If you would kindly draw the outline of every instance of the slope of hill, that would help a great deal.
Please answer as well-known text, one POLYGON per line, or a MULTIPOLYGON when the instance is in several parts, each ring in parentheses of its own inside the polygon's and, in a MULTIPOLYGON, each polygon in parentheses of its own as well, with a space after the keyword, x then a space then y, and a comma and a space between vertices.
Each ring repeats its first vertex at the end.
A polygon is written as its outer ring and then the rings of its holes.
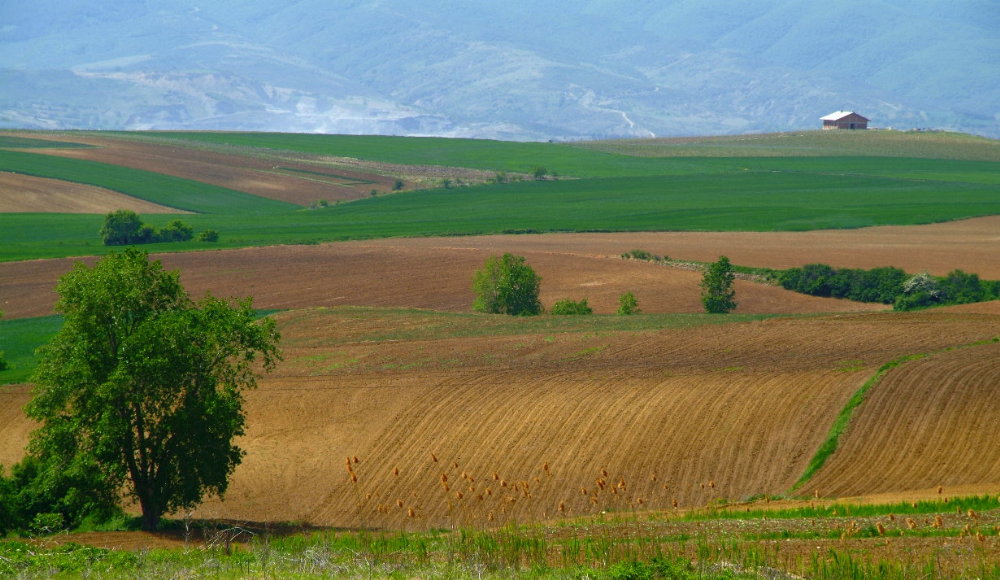
POLYGON ((813 128, 821 115, 843 108, 859 109, 878 126, 947 128, 999 137, 998 8, 985 0, 951 2, 884 0, 875 3, 849 0, 822 3, 709 1, 631 2, 592 0, 585 2, 437 2, 432 5, 406 0, 333 4, 312 0, 279 5, 244 3, 205 4, 189 0, 155 0, 144 3, 46 0, 29 5, 13 3, 3 7, 0 35, 0 126, 43 128, 177 128, 441 135, 537 139, 734 133, 813 128))
MULTIPOLYGON (((522 321, 470 315, 462 317, 420 311, 335 309, 294 311, 277 315, 285 338, 285 364, 248 396, 247 458, 237 470, 224 502, 211 500, 194 511, 195 517, 307 522, 320 525, 407 528, 497 524, 604 511, 688 507, 716 500, 785 493, 799 476, 845 401, 885 360, 990 338, 998 328, 995 316, 926 313, 902 315, 867 314, 760 320, 740 323, 672 326, 662 317, 655 328, 617 332, 598 319, 568 320, 556 330, 541 319, 522 321)), ((897 401, 914 421, 905 427, 914 446, 925 440, 944 453, 954 441, 966 446, 946 473, 935 471, 938 452, 885 459, 870 449, 893 450, 894 444, 867 446, 856 454, 850 442, 835 456, 855 472, 829 464, 823 494, 861 490, 901 492, 933 485, 997 485, 994 463, 963 462, 962 457, 994 457, 989 426, 996 418, 991 406, 981 404, 996 380, 996 365, 981 357, 948 356, 914 369, 930 400, 948 400, 949 404, 927 404, 897 392, 913 382, 901 374, 872 395, 874 422, 860 417, 849 435, 858 443, 899 432, 877 401, 897 401), (852 485, 857 471, 868 472, 881 485, 852 485), (968 390, 933 388, 944 375, 954 387, 969 379, 968 390)), ((5 440, 23 441, 27 422, 10 416, 2 428, 5 440)), ((7 388, 3 400, 20 404, 27 392, 7 388)), ((17 459, 16 448, 0 446, 0 463, 17 459)))

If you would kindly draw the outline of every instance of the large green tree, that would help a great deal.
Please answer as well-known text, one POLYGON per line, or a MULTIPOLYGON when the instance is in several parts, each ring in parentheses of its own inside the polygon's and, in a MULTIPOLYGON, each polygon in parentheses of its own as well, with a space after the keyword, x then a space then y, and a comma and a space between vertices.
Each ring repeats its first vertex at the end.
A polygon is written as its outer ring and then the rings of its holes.
POLYGON ((256 318, 250 299, 232 303, 210 296, 194 303, 182 287, 178 273, 165 271, 143 251, 130 249, 108 255, 92 267, 79 263, 59 281, 57 309, 64 314, 64 326, 48 345, 41 348, 33 396, 25 411, 42 425, 33 433, 28 451, 47 467, 68 473, 97 472, 103 488, 131 497, 141 509, 143 529, 155 529, 163 515, 198 504, 205 495, 225 493, 229 477, 245 453, 233 441, 245 431, 244 390, 255 387, 258 373, 271 370, 280 356, 274 320, 256 318))
POLYGON ((701 283, 702 293, 701 298, 705 311, 709 313, 728 313, 735 309, 737 305, 735 298, 734 280, 735 278, 732 266, 727 256, 721 256, 718 260, 710 265, 704 273, 701 283))
POLYGON ((506 253, 502 256, 492 256, 488 258, 483 268, 474 274, 473 287, 476 294, 472 309, 482 312, 515 315, 538 315, 542 309, 539 299, 540 278, 526 262, 524 257, 506 253))

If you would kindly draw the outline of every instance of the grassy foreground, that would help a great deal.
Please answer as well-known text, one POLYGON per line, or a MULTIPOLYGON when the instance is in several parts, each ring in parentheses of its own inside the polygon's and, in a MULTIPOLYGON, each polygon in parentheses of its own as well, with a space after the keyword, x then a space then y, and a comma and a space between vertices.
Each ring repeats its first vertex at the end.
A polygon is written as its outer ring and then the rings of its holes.
POLYGON ((383 531, 302 531, 286 536, 281 529, 233 523, 177 522, 171 536, 179 548, 120 551, 75 545, 72 535, 0 542, 0 577, 37 578, 56 576, 99 578, 205 577, 222 578, 549 578, 558 579, 747 578, 1000 578, 1000 564, 997 559, 1000 506, 996 497, 984 496, 888 505, 854 506, 845 504, 805 505, 774 510, 768 499, 751 504, 724 505, 688 513, 610 513, 591 518, 489 529, 441 530, 429 532, 383 531))

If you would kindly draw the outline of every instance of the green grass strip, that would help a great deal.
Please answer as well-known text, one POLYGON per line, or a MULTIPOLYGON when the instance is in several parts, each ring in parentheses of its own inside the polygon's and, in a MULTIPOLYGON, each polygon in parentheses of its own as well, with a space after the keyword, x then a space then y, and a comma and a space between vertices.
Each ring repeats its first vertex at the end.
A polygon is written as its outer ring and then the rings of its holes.
POLYGON ((784 509, 745 508, 741 510, 740 506, 723 506, 717 509, 709 509, 689 512, 680 519, 687 521, 732 520, 845 518, 874 517, 892 514, 899 515, 963 513, 970 509, 979 512, 1000 509, 1000 497, 989 495, 980 495, 931 500, 923 500, 916 502, 905 501, 881 504, 857 504, 835 503, 827 505, 813 505, 784 509))
POLYGON ((884 375, 901 364, 929 356, 928 354, 916 354, 902 356, 887 363, 880 367, 876 373, 858 389, 838 415, 831 428, 825 440, 811 460, 804 473, 792 487, 790 491, 795 492, 806 483, 820 470, 831 455, 837 450, 840 436, 845 432, 852 418, 854 412, 863 402, 868 391, 880 382, 884 375))
POLYGON ((824 465, 827 460, 837 449, 840 437, 846 430, 852 418, 854 412, 863 402, 868 391, 879 383, 886 373, 900 365, 907 362, 950 351, 992 343, 1000 342, 1000 337, 995 337, 990 339, 978 341, 969 344, 953 346, 929 353, 915 354, 906 355, 895 359, 883 365, 851 398, 839 414, 829 432, 826 439, 816 452, 803 474, 789 491, 794 492, 799 489, 811 479, 824 465))

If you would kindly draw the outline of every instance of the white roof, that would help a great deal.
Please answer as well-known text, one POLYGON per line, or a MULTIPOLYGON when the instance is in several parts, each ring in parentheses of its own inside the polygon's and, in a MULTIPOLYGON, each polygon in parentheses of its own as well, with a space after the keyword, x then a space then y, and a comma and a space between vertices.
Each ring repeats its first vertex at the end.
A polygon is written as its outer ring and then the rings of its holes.
POLYGON ((837 111, 821 118, 820 120, 827 121, 835 121, 839 120, 856 113, 852 111, 837 111))

